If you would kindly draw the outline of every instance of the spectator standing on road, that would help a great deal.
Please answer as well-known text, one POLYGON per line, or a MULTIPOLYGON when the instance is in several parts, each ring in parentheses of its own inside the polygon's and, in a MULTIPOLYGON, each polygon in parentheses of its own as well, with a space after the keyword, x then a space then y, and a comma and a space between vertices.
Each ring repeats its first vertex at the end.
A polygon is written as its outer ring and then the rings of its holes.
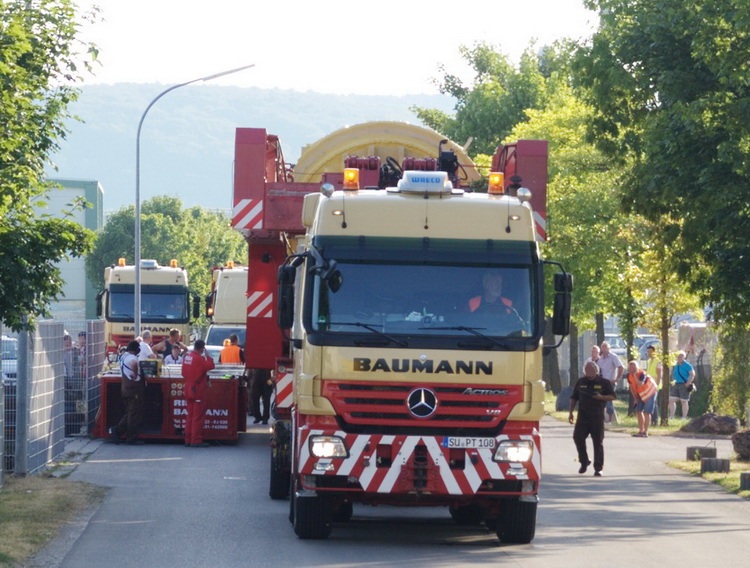
POLYGON ((646 349, 647 355, 646 372, 654 381, 657 387, 657 392, 654 399, 654 409, 651 418, 651 424, 658 424, 659 404, 659 394, 662 383, 662 364, 656 356, 656 350, 654 345, 649 345, 646 349))
POLYGON ((238 344, 239 340, 237 334, 233 333, 228 337, 229 344, 223 347, 219 356, 219 362, 223 364, 240 364, 245 362, 244 351, 238 344))
POLYGON ((78 334, 78 340, 77 345, 78 351, 78 355, 81 367, 83 371, 82 375, 85 376, 85 372, 87 363, 86 354, 87 354, 86 339, 86 331, 80 331, 78 334))
POLYGON ((648 437, 648 431, 654 404, 656 399, 657 389, 656 384, 651 376, 641 370, 637 361, 633 360, 628 363, 628 381, 631 394, 635 403, 635 410, 639 428, 639 432, 633 436, 637 437, 648 437))
POLYGON ((150 359, 156 359, 157 355, 153 352, 152 348, 153 338, 152 334, 150 330, 144 330, 142 337, 135 338, 139 341, 140 351, 138 357, 139 361, 150 359))
POLYGON ((251 401, 251 411, 254 417, 254 424, 262 423, 267 425, 270 417, 270 401, 273 390, 273 381, 271 375, 271 371, 267 369, 251 369, 250 393, 251 401))
POLYGON ((677 355, 677 362, 673 368, 672 379, 672 384, 670 389, 669 404, 669 420, 675 417, 677 400, 681 402, 682 418, 688 418, 689 402, 695 377, 695 371, 692 365, 686 359, 686 352, 681 350, 677 355))
POLYGON ((125 403, 126 412, 117 425, 110 429, 110 442, 119 443, 122 436, 126 435, 126 443, 131 445, 144 443, 137 439, 139 429, 143 420, 145 396, 145 382, 140 372, 138 357, 140 346, 137 340, 128 342, 125 355, 120 359, 120 367, 122 376, 121 389, 121 395, 125 403))
POLYGON ((591 463, 588 456, 586 445, 586 437, 591 436, 593 447, 595 476, 601 477, 604 463, 604 453, 603 442, 605 429, 604 424, 604 407, 607 402, 615 399, 614 389, 611 382, 605 379, 599 374, 597 365, 593 362, 587 362, 585 370, 585 376, 580 378, 576 383, 570 398, 569 423, 574 424, 574 409, 578 403, 578 413, 574 429, 573 438, 577 451, 580 465, 579 474, 584 474, 591 463))
MULTIPOLYGON (((66 331, 63 337, 63 358, 65 379, 69 380, 79 376, 79 352, 77 348, 73 343, 72 338, 66 331)), ((73 388, 71 384, 64 388, 73 388)))
MULTIPOLYGON (((611 382, 614 391, 624 371, 623 364, 617 355, 611 352, 609 343, 605 341, 601 345, 600 349, 601 355, 597 363, 599 367, 601 376, 611 382)), ((605 409, 606 414, 605 419, 605 423, 619 423, 613 402, 616 397, 607 402, 605 409)))
POLYGON ((591 356, 585 360, 581 370, 585 376, 585 370, 587 362, 593 362, 597 364, 597 369, 599 365, 600 351, 599 346, 593 345, 591 349, 591 356))
POLYGON ((180 355, 184 356, 188 351, 188 347, 181 341, 182 339, 180 331, 174 328, 170 330, 168 338, 156 344, 152 348, 155 353, 164 357, 172 352, 172 347, 176 345, 180 350, 180 355))
POLYGON ((185 420, 185 445, 192 447, 208 447, 207 443, 203 442, 202 434, 207 407, 207 399, 209 384, 208 372, 215 368, 214 360, 205 353, 205 342, 199 339, 194 343, 193 350, 184 355, 182 365, 182 375, 185 380, 185 395, 187 403, 187 414, 185 420))

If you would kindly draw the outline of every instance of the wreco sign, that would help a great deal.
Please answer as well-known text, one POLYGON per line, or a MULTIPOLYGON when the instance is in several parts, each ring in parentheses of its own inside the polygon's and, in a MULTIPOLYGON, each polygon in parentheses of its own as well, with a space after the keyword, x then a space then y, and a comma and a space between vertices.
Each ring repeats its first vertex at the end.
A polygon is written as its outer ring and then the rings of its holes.
POLYGON ((439 374, 446 374, 491 375, 493 371, 493 363, 482 361, 459 361, 452 362, 445 360, 435 361, 431 360, 407 359, 391 359, 390 362, 383 358, 373 360, 369 358, 353 358, 353 372, 383 372, 439 374))

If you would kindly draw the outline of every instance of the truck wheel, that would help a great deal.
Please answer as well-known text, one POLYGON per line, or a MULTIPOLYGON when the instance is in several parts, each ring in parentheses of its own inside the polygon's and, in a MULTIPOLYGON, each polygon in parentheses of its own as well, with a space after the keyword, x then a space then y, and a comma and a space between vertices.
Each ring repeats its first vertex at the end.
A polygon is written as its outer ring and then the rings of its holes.
POLYGON ((467 506, 455 507, 449 507, 449 511, 452 518, 458 525, 467 526, 481 524, 484 519, 485 513, 484 509, 476 505, 465 505, 467 506))
POLYGON ((342 502, 338 508, 332 513, 332 520, 335 522, 346 522, 350 521, 353 515, 353 504, 350 502, 342 502))
POLYGON ((290 472, 282 451, 277 448, 272 449, 270 471, 270 482, 269 495, 271 499, 276 500, 286 499, 289 495, 290 485, 290 472))
POLYGON ((537 502, 525 502, 516 498, 503 502, 504 507, 501 512, 497 528, 497 535, 501 542, 512 544, 525 544, 529 543, 533 540, 535 533, 537 502))
POLYGON ((292 497, 294 504, 294 533, 301 539, 325 539, 330 535, 332 527, 331 520, 331 507, 329 501, 319 496, 308 496, 300 497, 296 492, 292 497))

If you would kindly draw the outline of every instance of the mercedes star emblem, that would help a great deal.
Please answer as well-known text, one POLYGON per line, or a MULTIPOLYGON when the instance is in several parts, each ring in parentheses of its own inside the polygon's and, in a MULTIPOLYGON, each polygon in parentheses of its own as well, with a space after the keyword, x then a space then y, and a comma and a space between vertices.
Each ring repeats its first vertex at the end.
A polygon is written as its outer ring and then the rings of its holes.
POLYGON ((410 392, 406 400, 408 408, 411 414, 417 418, 428 418, 436 411, 438 404, 437 396, 432 390, 425 388, 417 388, 410 392))

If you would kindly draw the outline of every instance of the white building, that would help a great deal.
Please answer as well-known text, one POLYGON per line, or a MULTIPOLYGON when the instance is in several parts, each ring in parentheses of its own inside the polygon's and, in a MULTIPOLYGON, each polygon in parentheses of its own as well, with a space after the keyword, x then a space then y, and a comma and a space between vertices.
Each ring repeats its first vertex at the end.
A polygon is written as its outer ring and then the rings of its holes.
MULTIPOLYGON (((81 257, 62 262, 60 266, 62 277, 64 281, 63 294, 58 301, 50 306, 53 318, 57 320, 83 320, 96 318, 95 294, 101 286, 100 282, 92 283, 87 279, 85 271, 85 258, 81 257)), ((51 190, 47 200, 48 206, 43 212, 55 216, 71 210, 71 204, 79 197, 84 198, 92 206, 82 210, 72 211, 72 220, 93 231, 99 231, 103 226, 103 188, 97 180, 51 179, 50 181, 59 184, 63 188, 51 190)))

